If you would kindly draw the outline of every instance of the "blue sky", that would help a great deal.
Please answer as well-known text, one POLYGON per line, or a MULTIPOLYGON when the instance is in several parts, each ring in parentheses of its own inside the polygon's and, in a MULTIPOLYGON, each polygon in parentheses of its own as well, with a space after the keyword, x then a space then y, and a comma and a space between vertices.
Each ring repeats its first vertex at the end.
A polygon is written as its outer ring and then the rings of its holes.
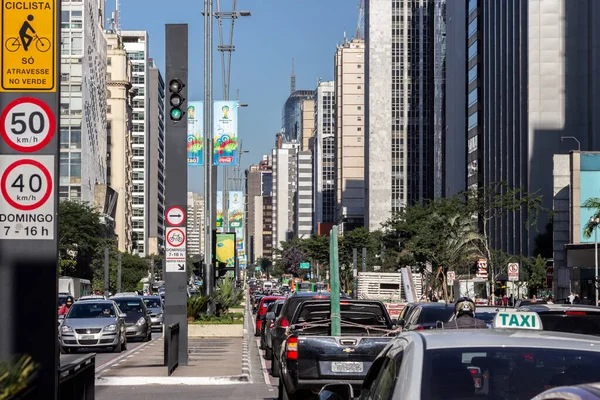
MULTIPOLYGON (((238 19, 235 25, 234 36, 235 51, 232 60, 230 97, 234 99, 239 88, 239 100, 250 105, 239 112, 239 130, 244 149, 250 151, 242 157, 242 168, 260 160, 263 154, 269 153, 274 145, 275 134, 280 130, 282 107, 290 91, 291 58, 295 58, 297 89, 315 89, 318 78, 333 80, 333 61, 336 44, 342 43, 345 31, 350 38, 356 33, 359 0, 238 0, 237 10, 250 10, 253 16, 238 19)), ((124 30, 147 30, 150 38, 150 57, 154 58, 164 76, 164 41, 165 23, 187 23, 189 27, 189 100, 203 100, 203 31, 203 0, 121 0, 120 5, 120 28, 124 30)), ((189 168, 188 181, 189 190, 203 194, 203 167, 189 168)), ((220 54, 214 49, 214 87, 215 101, 222 95, 220 54)), ((231 10, 232 0, 221 0, 221 11, 231 10)), ((107 5, 107 17, 114 8, 114 1, 108 0, 107 5)), ((219 43, 215 24, 215 47, 219 43)), ((224 27, 229 27, 229 21, 224 21, 224 27)))

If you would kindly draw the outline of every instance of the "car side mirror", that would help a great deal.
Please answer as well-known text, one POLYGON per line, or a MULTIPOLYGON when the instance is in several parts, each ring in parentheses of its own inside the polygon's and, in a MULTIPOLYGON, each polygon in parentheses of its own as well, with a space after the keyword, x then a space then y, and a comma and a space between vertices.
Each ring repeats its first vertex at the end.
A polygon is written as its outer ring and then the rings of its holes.
POLYGON ((127 314, 125 313, 120 313, 119 316, 119 318, 126 318, 127 314))
POLYGON ((276 317, 274 312, 268 312, 266 315, 266 319, 269 320, 274 320, 276 317))
POLYGON ((353 398, 354 394, 352 386, 348 383, 332 383, 324 386, 321 390, 319 394, 319 400, 349 400, 353 398))

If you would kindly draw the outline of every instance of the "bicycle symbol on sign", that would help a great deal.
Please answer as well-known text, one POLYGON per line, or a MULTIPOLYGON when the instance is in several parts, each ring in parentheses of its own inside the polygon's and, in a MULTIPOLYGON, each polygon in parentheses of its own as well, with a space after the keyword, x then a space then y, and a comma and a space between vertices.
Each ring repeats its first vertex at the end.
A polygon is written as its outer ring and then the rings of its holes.
POLYGON ((170 237, 170 241, 173 243, 179 243, 183 242, 183 238, 181 234, 177 233, 173 233, 170 237))
POLYGON ((28 51, 31 43, 35 41, 35 47, 40 52, 47 52, 51 47, 51 41, 47 38, 38 36, 30 23, 34 19, 33 15, 28 15, 27 20, 22 25, 19 31, 19 37, 11 37, 7 39, 4 45, 7 51, 11 52, 15 52, 21 48, 21 45, 25 51, 28 51), (28 34, 30 30, 32 35, 28 34))

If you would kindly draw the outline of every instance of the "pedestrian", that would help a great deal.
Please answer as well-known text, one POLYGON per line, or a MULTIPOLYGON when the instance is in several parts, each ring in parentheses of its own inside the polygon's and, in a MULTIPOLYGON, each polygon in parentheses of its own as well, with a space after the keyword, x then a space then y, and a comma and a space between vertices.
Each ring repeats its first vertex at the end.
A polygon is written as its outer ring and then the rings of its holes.
POLYGON ((575 293, 572 304, 580 304, 581 301, 577 293, 576 295, 575 293))
POLYGON ((505 293, 502 298, 502 305, 505 307, 509 306, 508 305, 508 298, 505 293))
POLYGON ((68 296, 65 303, 60 307, 58 311, 58 315, 66 315, 68 312, 73 303, 73 297, 69 296, 68 296))
POLYGON ((574 304, 574 300, 575 296, 573 292, 570 292, 570 295, 568 296, 568 300, 570 304, 574 304))

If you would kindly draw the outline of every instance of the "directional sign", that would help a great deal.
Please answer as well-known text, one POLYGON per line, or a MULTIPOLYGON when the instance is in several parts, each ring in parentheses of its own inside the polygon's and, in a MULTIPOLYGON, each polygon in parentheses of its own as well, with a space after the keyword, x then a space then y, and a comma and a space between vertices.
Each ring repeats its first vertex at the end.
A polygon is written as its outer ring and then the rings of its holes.
POLYGON ((456 277, 455 275, 455 271, 448 271, 447 274, 447 281, 449 285, 453 285, 454 282, 456 277))
POLYGON ((56 120, 52 111, 48 105, 42 101, 31 97, 22 97, 13 101, 5 107, 0 117, 0 134, 5 142, 14 149, 23 152, 35 152, 45 147, 51 140, 55 133, 56 127, 56 120))
POLYGON ((300 265, 300 269, 310 269, 310 263, 308 262, 301 262, 300 265))
POLYGON ((21 240, 26 239, 49 240, 54 239, 54 156, 44 156, 26 157, 10 155, 1 155, 0 160, 0 194, 0 239, 6 239, 21 240))
POLYGON ((180 226, 185 220, 185 214, 184 210, 180 207, 176 206, 173 206, 167 210, 166 217, 167 222, 169 225, 176 226, 180 226))
POLYGON ((519 279, 519 264, 517 263, 509 263, 508 266, 508 279, 511 281, 518 281, 519 279))
POLYGON ((166 234, 166 249, 165 253, 166 257, 166 272, 185 272, 186 268, 186 237, 185 228, 168 227, 166 234))
POLYGON ((56 0, 15 0, 15 1, 2 1, 2 24, 1 79, 0 92, 25 92, 29 91, 40 92, 56 92, 55 82, 56 68, 55 45, 57 41, 55 37, 56 25, 56 0))

